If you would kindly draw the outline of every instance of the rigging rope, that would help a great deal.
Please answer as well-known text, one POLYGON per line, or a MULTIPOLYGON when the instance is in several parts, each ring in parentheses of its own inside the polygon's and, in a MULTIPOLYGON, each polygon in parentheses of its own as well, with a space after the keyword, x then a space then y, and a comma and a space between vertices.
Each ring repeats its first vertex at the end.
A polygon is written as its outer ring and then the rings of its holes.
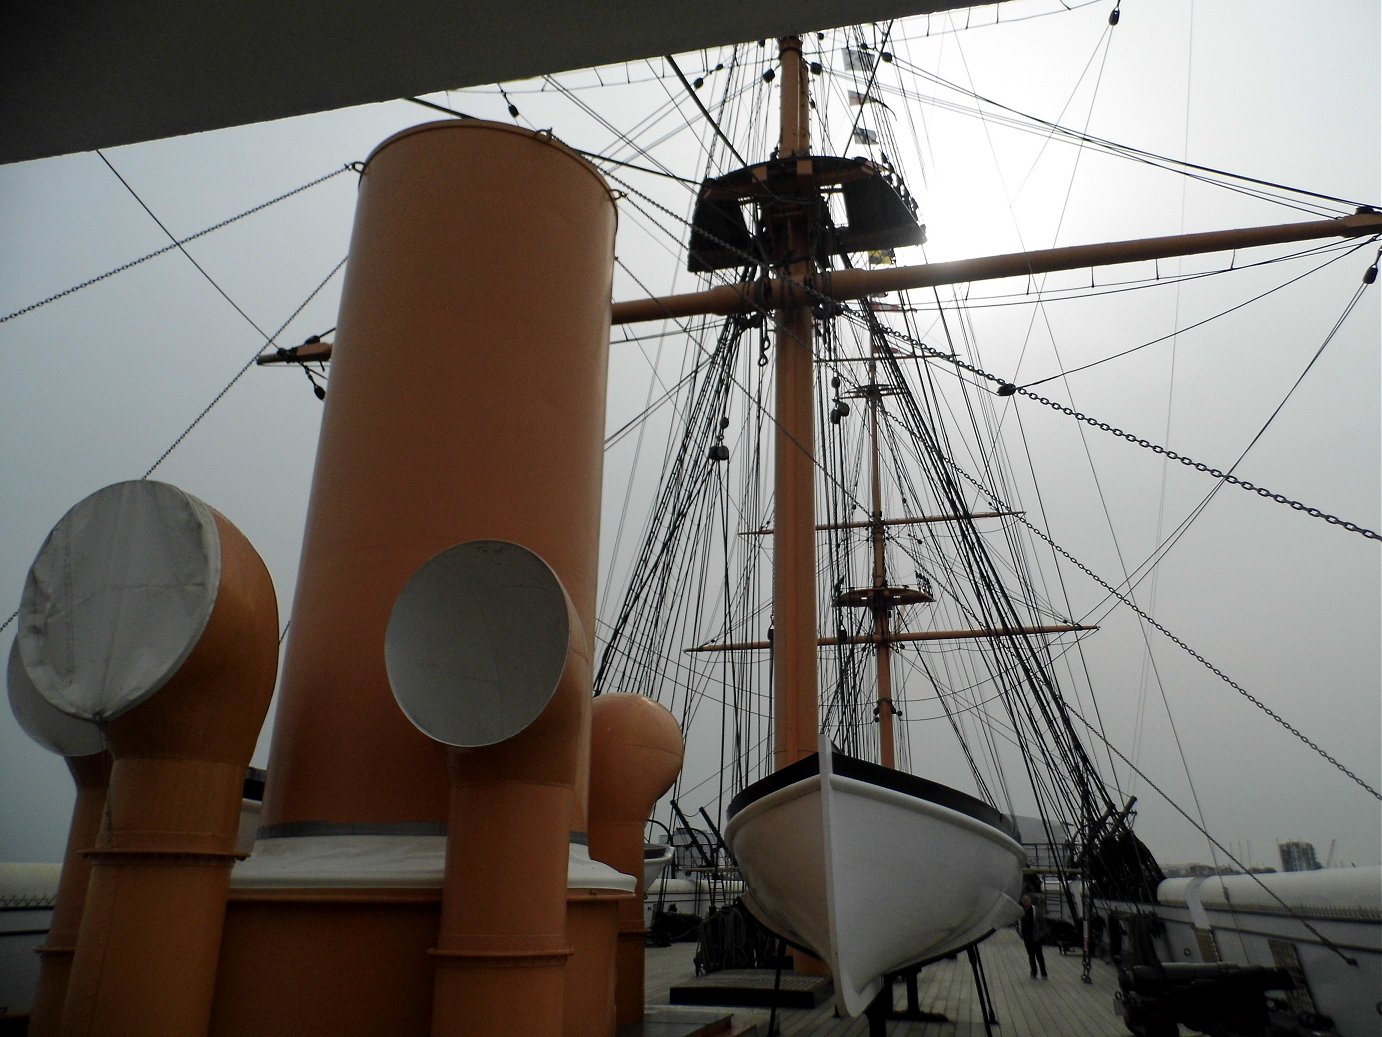
MULTIPOLYGON (((1197 651, 1143 610, 1136 602, 1095 573, 1022 515, 1014 516, 1035 534, 1126 606, 1232 688, 1343 774, 1377 799, 1382 800, 1382 795, 1259 699, 1236 682, 1197 651)), ((956 467, 959 474, 974 485, 998 508, 1007 509, 1007 505, 999 498, 991 494, 974 478, 956 467)))
MULTIPOLYGON (((580 149, 563 142, 563 146, 587 159, 610 164, 669 179, 689 185, 698 185, 698 181, 691 180, 677 175, 666 169, 657 169, 613 158, 604 154, 580 149)), ((420 97, 408 97, 403 100, 464 120, 474 120, 480 118, 420 97)), ((558 88, 563 94, 570 95, 569 89, 559 86, 558 88)))
POLYGON ((1340 253, 1317 266, 1228 308, 1187 326, 1177 328, 1169 333, 1081 366, 1065 369, 1054 374, 1038 380, 1024 383, 1023 388, 1030 388, 1084 371, 1168 340, 1175 340, 1178 336, 1242 309, 1276 292, 1300 281, 1367 246, 1369 242, 1357 243, 1349 242, 1342 246, 1337 244, 1303 251, 1285 259, 1334 251, 1340 253))
MULTIPOLYGON (((264 347, 260 346, 245 364, 234 374, 230 380, 163 452, 146 471, 141 478, 147 479, 185 439, 193 430, 256 362, 264 347)), ((265 345, 272 346, 277 338, 320 292, 346 263, 348 257, 343 257, 284 322, 274 334, 266 337, 265 345)))
POLYGON ((1347 956, 1336 944, 1323 934, 1265 884, 1258 874, 1236 857, 1211 835, 1209 831, 1192 817, 1146 774, 1077 712, 1071 710, 1072 714, 1130 768, 1134 773, 1158 794, 1234 864, 1244 876, 1250 878, 1285 911, 1314 935, 1318 940, 1351 966, 1357 965, 1357 961, 1347 956))
MULTIPOLYGON (((932 359, 942 360, 997 385, 999 395, 1021 394, 1078 420, 1172 459, 1220 480, 1250 491, 1313 517, 1374 540, 1382 541, 1382 534, 1365 527, 1215 468, 1128 432, 1013 384, 959 358, 956 352, 947 353, 930 346, 910 335, 885 327, 883 333, 905 342, 932 359)), ((612 177, 630 192, 682 223, 689 223, 685 219, 621 180, 612 177)), ((803 289, 816 301, 828 307, 840 305, 814 286, 806 285, 803 289)), ((706 234, 707 238, 745 256, 747 261, 756 262, 754 257, 727 243, 721 242, 712 234, 706 234)), ((1340 258, 1370 243, 1370 239, 1335 258, 1340 258)))
MULTIPOLYGON (((1174 158, 1074 130, 1055 122, 1043 119, 984 96, 897 57, 895 64, 926 80, 1045 128, 1050 132, 1080 144, 1092 146, 1119 156, 1162 168, 1174 167, 1195 172, 1183 174, 1196 180, 1289 205, 1281 199, 1259 192, 1238 188, 1209 179, 1208 175, 1223 177, 1260 188, 1267 188, 1303 197, 1317 199, 1356 209, 1361 206, 1368 207, 1370 203, 1330 195, 1174 158)), ((953 106, 933 98, 910 98, 944 108, 953 106)))
MULTIPOLYGON (((251 357, 146 471, 141 478, 147 479, 220 401, 249 369, 254 366, 263 349, 260 345, 251 357)), ((343 257, 323 280, 312 291, 266 342, 270 345, 307 306, 345 264, 347 258, 343 257)), ((1 633, 16 620, 19 613, 17 608, 0 626, 1 633)))
POLYGON ((725 133, 719 123, 701 100, 695 89, 685 76, 672 55, 667 55, 663 58, 667 61, 693 101, 715 133, 727 147, 742 168, 751 165, 738 151, 732 141, 725 133))

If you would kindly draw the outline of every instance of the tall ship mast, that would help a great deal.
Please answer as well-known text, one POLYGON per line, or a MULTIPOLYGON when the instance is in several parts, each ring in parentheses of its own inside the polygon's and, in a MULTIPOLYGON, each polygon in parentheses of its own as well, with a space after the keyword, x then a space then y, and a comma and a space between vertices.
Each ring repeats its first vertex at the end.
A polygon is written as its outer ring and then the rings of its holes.
MULTIPOLYGON (((825 962, 834 978, 838 1005, 856 1016, 880 993, 884 974, 963 948, 1016 918, 1023 852, 996 810, 952 789, 917 782, 895 769, 889 653, 891 594, 886 582, 878 450, 879 385, 873 335, 867 379, 858 392, 868 402, 871 577, 866 596, 878 684, 879 766, 835 754, 821 734, 816 587, 817 573, 814 298, 795 298, 776 311, 773 575, 773 677, 775 773, 742 790, 727 809, 726 839, 747 884, 745 902, 772 930, 825 962), (860 860, 861 852, 878 863, 872 869, 860 860)), ((878 168, 810 153, 810 91, 799 37, 781 39, 781 134, 776 159, 750 170, 762 237, 773 243, 771 267, 777 276, 803 285, 817 281, 828 214, 825 191, 869 191, 882 218, 861 229, 862 204, 851 227, 881 249, 920 241, 922 231, 878 168)))
MULTIPOLYGON (((942 445, 930 403, 919 403, 898 366, 898 343, 878 318, 893 305, 873 301, 883 293, 970 280, 1143 260, 1335 233, 1347 220, 1022 253, 919 267, 857 268, 850 260, 922 242, 925 236, 905 186, 882 164, 813 153, 808 126, 814 108, 799 37, 779 40, 778 141, 771 158, 703 181, 692 221, 689 268, 694 272, 742 270, 739 281, 698 292, 615 305, 615 322, 726 314, 720 344, 772 320, 771 513, 768 526, 740 532, 772 543, 772 596, 766 637, 712 640, 685 650, 731 658, 763 653, 771 660, 772 772, 741 784, 725 812, 724 840, 747 885, 743 903, 772 931, 823 961, 834 978, 838 1008, 857 1015, 884 993, 884 976, 976 944, 1017 917, 1026 859, 1014 820, 988 801, 924 777, 925 755, 899 766, 893 646, 924 642, 982 645, 1016 731, 1045 745, 1042 766, 1063 772, 1055 789, 1029 770, 1043 817, 1059 798, 1081 829, 1081 860, 1131 896, 1145 896, 1161 877, 1156 863, 1129 831, 1130 805, 1114 801, 1098 776, 1052 673, 1050 639, 1092 628, 1057 615, 1039 616, 1001 587, 1005 577, 977 525, 1017 519, 992 489, 968 484, 942 445), (951 629, 907 630, 897 619, 933 603, 929 578, 919 571, 916 586, 900 586, 889 577, 888 531, 913 524, 943 526, 978 594, 961 609, 968 622, 951 629), (827 463, 830 430, 850 413, 846 400, 861 401, 866 431, 855 464, 864 471, 863 521, 822 520, 816 492, 837 477, 827 463), (918 444, 934 504, 909 500, 919 515, 890 516, 884 511, 882 439, 891 420, 918 444), (831 378, 834 406, 827 426, 819 370, 842 366, 829 330, 848 312, 866 349, 846 361, 864 374, 831 378), (852 531, 866 536, 864 582, 851 585, 820 553, 820 539, 852 531), (872 701, 862 716, 830 687, 863 664, 873 673, 872 701), (863 629, 847 629, 849 613, 863 617, 863 629), (850 753, 832 744, 836 736, 853 741, 850 753)), ((640 587, 665 585, 666 577, 637 574, 600 668, 627 652, 623 637, 640 587)), ((644 555, 664 559, 674 527, 654 525, 644 555)), ((704 416, 689 413, 687 427, 705 428, 726 397, 716 395, 704 416)), ((1046 842, 1063 842, 1062 830, 1044 818, 1046 842)), ((709 449, 712 466, 731 457, 719 441, 709 449)), ((688 438, 678 459, 697 456, 688 438)), ((643 627, 630 640, 658 639, 643 627)), ((731 419, 715 415, 722 436, 731 419)), ((603 686, 626 686, 628 674, 603 686)), ((1360 233, 1374 218, 1358 216, 1360 233)))

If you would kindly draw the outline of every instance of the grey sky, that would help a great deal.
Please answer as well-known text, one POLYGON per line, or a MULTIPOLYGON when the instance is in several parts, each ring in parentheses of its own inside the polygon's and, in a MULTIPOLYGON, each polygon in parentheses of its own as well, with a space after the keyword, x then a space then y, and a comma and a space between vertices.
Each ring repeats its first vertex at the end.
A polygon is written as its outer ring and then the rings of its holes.
MULTIPOLYGON (((1012 107, 1148 150, 1346 198, 1379 201, 1379 15, 1376 3, 1131 3, 1105 55, 1100 44, 1111 2, 1012 24, 951 33, 942 19, 907 27, 910 60, 1012 107)), ((77 500, 107 483, 140 476, 262 346, 262 339, 181 254, 170 253, 0 326, 0 619, 17 607, 25 571, 51 525, 77 500)), ((1381 622, 1378 544, 1232 488, 1224 488, 1140 594, 1151 614, 1376 787, 1379 781, 1381 622)), ((1379 805, 1155 632, 1147 634, 1167 701, 1163 706, 1136 621, 1118 612, 1085 645, 1111 738, 1183 804, 1191 803, 1181 752, 1212 830, 1275 865, 1274 839, 1302 837, 1360 864, 1379 861, 1379 805)), ((916 104, 894 114, 926 134, 925 173, 908 172, 929 229, 928 259, 1307 218, 1304 214, 1098 156, 980 122, 916 104)), ((1367 248, 1209 329, 1043 388, 1050 396, 1216 466, 1231 464, 1301 374, 1356 289, 1376 250, 1367 248)), ((228 514, 266 557, 288 618, 320 409, 300 371, 248 372, 155 473, 228 514)), ((386 135, 430 116, 401 102, 110 150, 106 156, 173 233, 183 237, 364 156, 386 135)), ((1243 477, 1373 529, 1379 529, 1379 303, 1371 289, 1242 466, 1243 477)), ((94 153, 0 168, 0 317, 167 244, 166 237, 94 153)), ((1028 403, 1018 412, 1042 477, 1043 526, 1092 569, 1113 580, 1153 548, 1158 522, 1172 526, 1212 487, 1206 476, 1175 466, 1165 472, 1153 456, 1028 403)), ((975 312, 976 341, 990 369, 1029 381, 1184 327, 1306 270, 1295 265, 1094 300, 975 312)), ((264 332, 274 332, 347 252, 356 177, 348 173, 188 246, 192 255, 264 332)), ((63 765, 32 744, 0 710, 0 860, 57 859, 72 798, 63 765)), ((671 264, 665 241, 627 204, 621 208, 620 260, 657 291, 693 287, 671 264)), ((524 119, 590 151, 608 151, 612 137, 560 96, 510 85, 524 119)), ((1163 860, 1208 859, 1204 843, 1150 790, 1136 782, 1142 835, 1163 860)), ((612 347, 610 429, 641 408, 651 380, 648 353, 636 345, 612 347)), ((580 94, 623 130, 667 100, 652 81, 636 88, 580 94)), ((281 337, 289 345, 334 325, 339 274, 281 337)), ((506 119, 504 100, 493 89, 434 98, 475 114, 506 119)), ((689 140, 672 139, 660 152, 685 176, 700 174, 689 140)), ((630 182, 685 212, 686 196, 629 174, 630 182)), ((1103 594, 1088 582, 1070 591, 1077 610, 1095 609, 1103 594)), ((622 501, 623 460, 610 459, 606 499, 622 501)), ((1008 16, 1044 13, 1059 5, 1018 0, 1008 16)), ((695 757, 685 784, 701 782, 709 763, 695 757)), ((616 298, 642 294, 621 270, 616 298)), ((1010 281, 975 294, 1022 291, 1010 281)), ((1222 256, 1186 266, 1217 270, 1222 256)))

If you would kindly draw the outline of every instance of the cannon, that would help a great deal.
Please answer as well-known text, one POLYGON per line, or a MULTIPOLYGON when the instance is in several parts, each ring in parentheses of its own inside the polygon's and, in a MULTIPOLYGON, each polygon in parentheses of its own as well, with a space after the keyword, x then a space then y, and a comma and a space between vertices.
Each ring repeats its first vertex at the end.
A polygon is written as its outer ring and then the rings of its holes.
POLYGON ((1177 1037, 1179 1024, 1214 1037, 1262 1037, 1269 1033, 1269 991, 1289 991, 1295 985, 1287 969, 1264 966, 1244 966, 1228 963, 1161 963, 1152 965, 1137 965, 1120 970, 1119 1012, 1135 1037, 1177 1037))

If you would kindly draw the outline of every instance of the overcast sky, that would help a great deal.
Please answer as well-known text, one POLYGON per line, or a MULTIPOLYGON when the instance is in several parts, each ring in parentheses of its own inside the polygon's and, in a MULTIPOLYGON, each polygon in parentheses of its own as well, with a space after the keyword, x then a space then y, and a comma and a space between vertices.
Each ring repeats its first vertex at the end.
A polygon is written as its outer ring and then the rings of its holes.
MULTIPOLYGON (((915 64, 1017 109, 1151 151, 1351 200, 1380 201, 1379 14, 1375 0, 1128 3, 1107 41, 1108 2, 997 27, 931 21, 900 29, 894 48, 915 64)), ((141 476, 263 346, 263 337, 176 251, 0 324, 0 620, 17 608, 26 570, 47 532, 69 506, 103 485, 141 476)), ((1149 612, 1372 785, 1379 787, 1381 612, 1378 543, 1227 487, 1162 565, 1149 612)), ((1091 583, 1071 591, 1077 612, 1094 609, 1105 629, 1085 645, 1113 740, 1183 804, 1197 794, 1206 820, 1222 841, 1273 865, 1275 840, 1300 837, 1359 865, 1379 861, 1379 805, 1173 645, 1121 613, 1103 617, 1101 589, 1091 583)), ((1090 241, 1304 219, 1301 213, 918 104, 892 103, 895 120, 925 137, 908 183, 921 202, 931 244, 917 262, 1090 241)), ((1376 248, 1350 256, 1232 318, 1041 391, 1217 467, 1232 463, 1286 395, 1345 310, 1376 248)), ((418 106, 397 102, 109 150, 105 156, 174 235, 187 236, 365 156, 386 135, 430 117, 418 106)), ((321 407, 300 371, 250 370, 154 472, 228 514, 266 558, 288 617, 321 407)), ((1382 527, 1379 505, 1379 308, 1376 287, 1365 295, 1238 471, 1246 478, 1374 530, 1382 527)), ((0 317, 167 245, 167 238, 96 153, 0 167, 0 317)), ((1045 409, 1019 402, 1053 536, 1106 579, 1119 579, 1119 550, 1131 568, 1212 488, 1209 479, 1085 428, 1045 409)), ((1318 264, 1294 265, 1094 300, 975 312, 976 339, 990 369, 1030 381, 1188 326, 1318 264)), ((189 245, 188 252, 264 333, 274 333, 347 253, 356 177, 349 172, 189 245)), ((0 718, 0 860, 58 860, 72 795, 63 765, 27 740, 6 712, 0 718)), ((588 151, 610 153, 613 136, 559 94, 508 84, 524 120, 588 151)), ((654 228, 622 205, 619 258, 658 291, 691 289, 654 228)), ((1157 796, 1124 773, 1140 800, 1139 831, 1163 861, 1208 859, 1206 843, 1157 796)), ((623 131, 668 101, 656 68, 634 66, 642 88, 579 95, 623 131)), ((612 348, 610 429, 641 408, 652 377, 646 349, 612 348)), ((333 327, 341 281, 338 273, 285 330, 283 345, 333 327)), ((506 119, 505 101, 492 89, 433 97, 475 115, 506 119)), ((690 133, 662 145, 684 176, 700 175, 690 133)), ((672 187, 622 176, 687 212, 689 201, 672 187)), ((1058 4, 1017 0, 1004 17, 1048 14, 1058 4)), ((622 465, 608 464, 606 498, 621 499, 622 465)), ((621 270, 616 298, 642 294, 621 270)), ((1174 263, 1125 275, 1173 274, 1174 263)), ((1185 269, 1219 269, 1224 256, 1185 269)), ((1023 291, 1007 282, 983 293, 1023 291)))

